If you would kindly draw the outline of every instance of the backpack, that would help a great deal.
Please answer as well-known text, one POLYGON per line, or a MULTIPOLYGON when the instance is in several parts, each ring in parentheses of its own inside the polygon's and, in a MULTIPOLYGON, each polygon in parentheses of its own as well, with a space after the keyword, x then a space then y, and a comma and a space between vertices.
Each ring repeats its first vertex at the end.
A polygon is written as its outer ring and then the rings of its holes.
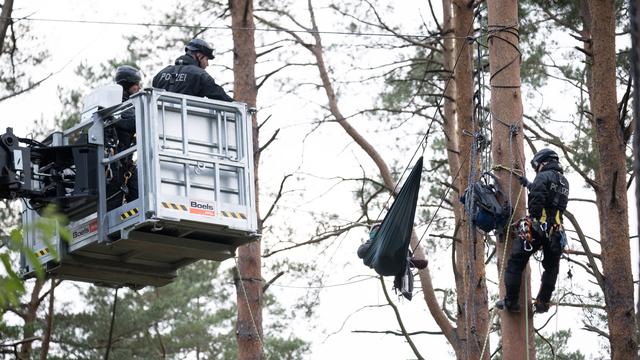
POLYGON ((490 183, 489 178, 496 180, 495 176, 487 172, 482 175, 479 179, 468 187, 460 198, 460 201, 464 204, 465 211, 472 220, 473 225, 479 229, 487 233, 493 230, 497 230, 501 233, 508 221, 512 208, 508 205, 502 206, 497 199, 497 194, 502 194, 496 182, 490 183))

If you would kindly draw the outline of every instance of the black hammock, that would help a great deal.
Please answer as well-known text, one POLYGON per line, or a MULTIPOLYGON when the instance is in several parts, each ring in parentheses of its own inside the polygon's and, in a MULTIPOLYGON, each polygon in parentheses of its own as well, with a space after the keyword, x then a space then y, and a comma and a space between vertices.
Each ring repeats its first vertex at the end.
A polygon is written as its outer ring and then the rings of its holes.
POLYGON ((379 274, 383 276, 394 276, 402 273, 407 267, 407 259, 420 185, 423 158, 420 157, 408 177, 391 207, 383 220, 379 229, 372 240, 372 244, 364 254, 363 259, 364 264, 372 268, 379 274))

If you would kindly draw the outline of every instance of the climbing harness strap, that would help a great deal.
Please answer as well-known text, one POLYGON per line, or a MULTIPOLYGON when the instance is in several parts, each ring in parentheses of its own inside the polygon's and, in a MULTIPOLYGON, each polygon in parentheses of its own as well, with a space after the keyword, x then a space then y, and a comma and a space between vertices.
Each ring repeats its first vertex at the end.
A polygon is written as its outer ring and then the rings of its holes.
POLYGON ((523 249, 528 252, 533 251, 533 247, 532 243, 533 241, 532 226, 532 222, 529 216, 525 216, 517 221, 515 224, 515 231, 518 237, 523 243, 523 249))

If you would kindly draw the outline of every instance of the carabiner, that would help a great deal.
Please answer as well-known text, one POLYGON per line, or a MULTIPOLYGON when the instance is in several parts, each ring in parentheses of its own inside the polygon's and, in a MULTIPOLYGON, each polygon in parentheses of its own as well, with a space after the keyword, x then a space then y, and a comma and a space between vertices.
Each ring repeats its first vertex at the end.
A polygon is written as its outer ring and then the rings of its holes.
POLYGON ((126 171, 124 174, 124 184, 127 185, 128 183, 128 181, 132 175, 131 171, 126 171))
POLYGON ((524 240, 523 243, 523 247, 525 251, 529 252, 533 250, 533 247, 529 241, 524 240), (527 247, 528 245, 528 249, 527 247))

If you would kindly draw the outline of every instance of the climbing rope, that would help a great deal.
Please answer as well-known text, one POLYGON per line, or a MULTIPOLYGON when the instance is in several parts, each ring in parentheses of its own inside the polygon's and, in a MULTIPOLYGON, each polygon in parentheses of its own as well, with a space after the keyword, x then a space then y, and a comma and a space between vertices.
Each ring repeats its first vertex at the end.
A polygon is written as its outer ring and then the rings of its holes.
POLYGON ((244 283, 245 278, 241 274, 239 265, 238 260, 236 256, 234 256, 235 266, 236 264, 236 270, 239 278, 238 281, 240 284, 241 289, 244 296, 248 311, 254 327, 255 333, 256 331, 256 336, 260 344, 262 350, 264 353, 264 345, 263 340, 258 327, 253 313, 249 304, 249 300, 247 292, 244 283))
POLYGON ((112 339, 115 320, 116 313, 116 309, 118 297, 118 288, 116 288, 115 291, 114 295, 114 299, 112 309, 112 313, 109 332, 108 337, 108 341, 106 346, 106 350, 104 359, 107 360, 109 359, 111 345, 112 343, 112 339))
MULTIPOLYGON (((498 283, 499 289, 502 284, 503 280, 503 274, 506 267, 507 260, 506 256, 508 245, 510 238, 511 234, 510 233, 511 225, 513 222, 515 214, 514 210, 511 215, 508 223, 507 230, 505 236, 505 242, 503 250, 502 261, 500 265, 498 276, 498 283)), ((491 325, 493 317, 497 312, 495 306, 492 310, 493 314, 488 322, 488 326, 481 354, 479 359, 482 359, 487 345, 490 332, 491 325)), ((514 208, 515 209, 519 203, 521 197, 522 191, 522 186, 519 191, 517 196, 516 201, 514 208)))
MULTIPOLYGON (((477 42, 476 71, 477 80, 476 84, 478 87, 472 98, 472 104, 473 112, 471 120, 471 136, 473 137, 470 149, 470 169, 467 180, 468 189, 468 193, 465 199, 465 209, 475 209, 476 203, 475 188, 474 184, 480 175, 477 165, 479 161, 483 174, 485 170, 482 160, 482 154, 486 149, 487 141, 487 137, 481 133, 482 111, 483 88, 481 82, 481 62, 482 58, 481 51, 480 42, 473 39, 472 43, 477 42)), ((475 225, 472 221, 467 221, 467 239, 473 242, 471 251, 474 255, 467 258, 471 278, 468 282, 467 295, 472 294, 477 281, 475 275, 475 265, 476 259, 478 234, 476 230, 475 225)), ((466 326, 472 330, 475 341, 477 341, 477 323, 476 319, 477 309, 475 301, 464 301, 466 317, 471 321, 466 326)), ((473 58, 472 48, 473 47, 469 46, 469 57, 473 58)))
MULTIPOLYGON (((426 132, 417 146, 395 185, 381 209, 376 219, 377 222, 391 199, 394 195, 402 179, 410 167, 419 151, 422 147, 423 153, 426 149, 429 136, 431 133, 433 125, 436 119, 436 115, 443 99, 445 98, 445 94, 453 77, 451 75, 447 80, 443 89, 442 94, 437 100, 433 115, 426 132)), ((452 74, 454 72, 458 64, 464 49, 468 46, 463 46, 458 53, 454 62, 453 68, 451 70, 452 74)), ((469 29, 467 31, 467 40, 472 31, 475 18, 479 14, 476 13, 473 20, 471 21, 469 29)))

